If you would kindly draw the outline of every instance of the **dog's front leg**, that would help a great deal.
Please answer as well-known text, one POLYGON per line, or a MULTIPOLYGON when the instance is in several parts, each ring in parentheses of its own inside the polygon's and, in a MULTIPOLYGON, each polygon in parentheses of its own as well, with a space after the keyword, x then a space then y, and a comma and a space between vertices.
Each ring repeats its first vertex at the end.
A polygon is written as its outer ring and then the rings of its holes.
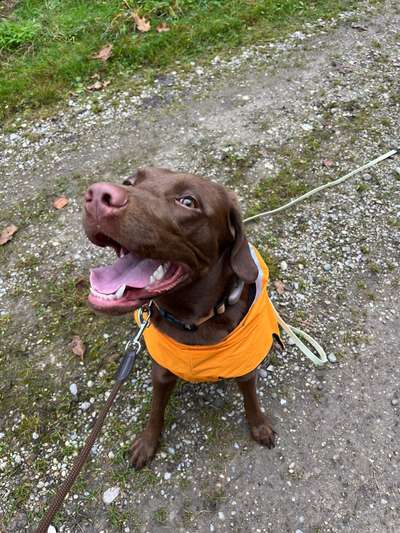
POLYGON ((164 415, 166 406, 177 380, 176 376, 153 361, 151 376, 153 389, 150 416, 147 424, 143 432, 138 435, 133 444, 131 451, 130 465, 138 469, 141 468, 147 464, 155 454, 164 425, 164 415))
POLYGON ((259 403, 256 390, 257 378, 257 369, 255 371, 236 379, 239 388, 243 396, 245 412, 252 436, 255 441, 270 448, 275 447, 275 436, 276 434, 272 427, 271 423, 267 416, 262 413, 259 403))

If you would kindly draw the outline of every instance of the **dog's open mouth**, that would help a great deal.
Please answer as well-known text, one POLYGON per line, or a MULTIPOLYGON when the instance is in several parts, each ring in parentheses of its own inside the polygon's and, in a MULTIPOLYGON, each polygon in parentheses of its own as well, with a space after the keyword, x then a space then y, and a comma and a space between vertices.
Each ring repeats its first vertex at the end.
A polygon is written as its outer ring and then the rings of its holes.
POLYGON ((187 278, 187 270, 180 264, 168 261, 164 262, 159 260, 141 257, 119 245, 113 245, 119 257, 112 265, 92 269, 90 275, 90 293, 88 298, 89 304, 97 310, 107 312, 126 312, 139 306, 144 301, 171 290, 187 278))

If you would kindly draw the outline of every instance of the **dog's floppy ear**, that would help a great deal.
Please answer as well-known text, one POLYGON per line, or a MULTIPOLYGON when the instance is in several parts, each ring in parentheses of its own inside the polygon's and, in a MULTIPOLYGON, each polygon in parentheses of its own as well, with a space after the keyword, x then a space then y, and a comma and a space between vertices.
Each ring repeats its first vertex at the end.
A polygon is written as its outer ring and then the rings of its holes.
POLYGON ((251 255, 248 242, 245 236, 239 208, 236 199, 232 194, 231 199, 231 206, 229 211, 228 226, 234 240, 232 247, 230 259, 231 267, 234 272, 239 278, 247 283, 251 283, 255 281, 258 275, 258 269, 251 255))

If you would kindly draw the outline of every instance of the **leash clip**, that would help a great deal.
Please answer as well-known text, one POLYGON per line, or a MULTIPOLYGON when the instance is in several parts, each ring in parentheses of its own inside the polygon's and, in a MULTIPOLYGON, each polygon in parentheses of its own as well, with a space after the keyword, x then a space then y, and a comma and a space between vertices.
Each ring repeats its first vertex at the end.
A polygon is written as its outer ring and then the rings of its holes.
POLYGON ((138 355, 142 348, 140 340, 145 329, 150 325, 152 300, 140 308, 139 307, 138 313, 139 329, 134 337, 129 339, 125 346, 125 352, 116 374, 116 379, 119 383, 125 381, 132 369, 137 355, 138 355))
POLYGON ((125 348, 126 353, 130 347, 137 354, 141 350, 142 346, 140 340, 142 336, 144 331, 150 324, 151 314, 151 310, 153 302, 151 300, 149 303, 144 305, 138 309, 138 316, 139 328, 135 336, 127 341, 125 348))

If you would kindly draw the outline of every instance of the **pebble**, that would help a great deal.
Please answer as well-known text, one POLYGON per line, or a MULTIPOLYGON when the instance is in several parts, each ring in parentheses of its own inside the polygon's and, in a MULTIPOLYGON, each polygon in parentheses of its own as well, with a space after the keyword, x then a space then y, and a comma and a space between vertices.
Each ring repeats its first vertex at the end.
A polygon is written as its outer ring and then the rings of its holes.
POLYGON ((265 369, 261 368, 258 371, 259 376, 263 378, 266 378, 268 374, 268 373, 265 369))
POLYGON ((329 353, 327 356, 327 358, 331 363, 335 363, 337 362, 337 358, 336 357, 333 353, 329 353))
POLYGON ((323 266, 323 269, 328 272, 329 271, 333 268, 332 267, 329 263, 325 263, 323 266))
POLYGON ((171 479, 172 474, 169 472, 165 472, 164 477, 165 480, 167 480, 171 479))
POLYGON ((285 271, 286 269, 287 271, 288 265, 286 261, 285 261, 281 261, 280 266, 281 270, 285 271))
POLYGON ((111 504, 119 495, 120 491, 119 487, 115 486, 106 490, 103 494, 102 498, 104 503, 107 505, 111 504))
POLYGON ((69 389, 71 393, 73 396, 77 396, 78 388, 77 390, 77 385, 74 383, 72 383, 69 387, 69 389))
POLYGON ((395 398, 394 397, 391 401, 391 403, 393 406, 397 406, 399 402, 399 399, 395 398))
POLYGON ((84 402, 79 406, 82 411, 85 411, 90 408, 91 404, 90 402, 84 402))
POLYGON ((223 512, 220 511, 218 514, 218 518, 222 521, 226 520, 225 519, 225 516, 223 512))
POLYGON ((52 525, 50 525, 47 530, 47 533, 57 533, 57 532, 56 528, 52 525))

